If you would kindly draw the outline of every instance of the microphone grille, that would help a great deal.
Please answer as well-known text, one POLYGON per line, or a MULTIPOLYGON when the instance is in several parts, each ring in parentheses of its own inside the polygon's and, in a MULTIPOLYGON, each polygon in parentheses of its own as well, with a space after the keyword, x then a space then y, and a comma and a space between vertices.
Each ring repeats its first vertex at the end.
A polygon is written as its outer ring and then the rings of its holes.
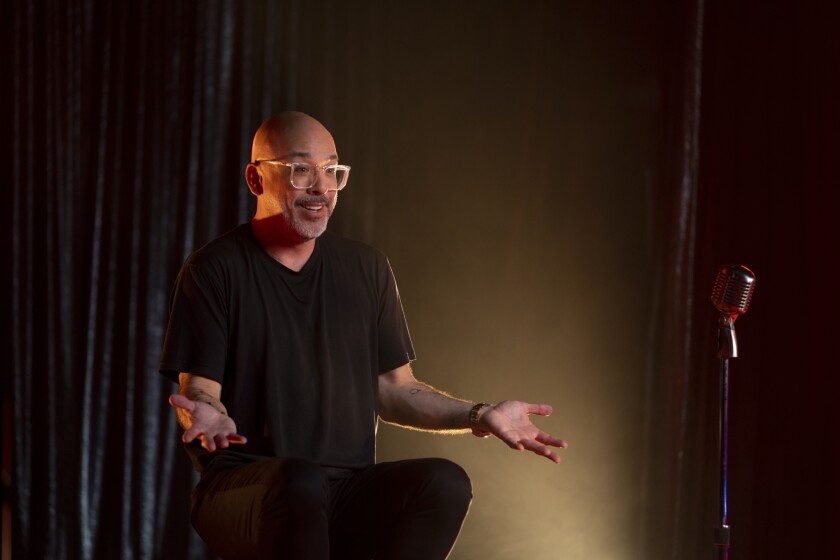
POLYGON ((718 273, 710 300, 719 311, 729 314, 741 314, 746 312, 751 300, 754 289, 755 275, 750 269, 742 265, 729 265, 721 268, 718 273))

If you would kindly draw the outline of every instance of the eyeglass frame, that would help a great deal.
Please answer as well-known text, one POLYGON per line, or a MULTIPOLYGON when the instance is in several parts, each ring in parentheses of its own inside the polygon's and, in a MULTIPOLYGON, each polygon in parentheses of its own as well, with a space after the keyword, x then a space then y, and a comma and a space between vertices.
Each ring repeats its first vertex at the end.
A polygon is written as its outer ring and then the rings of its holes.
POLYGON ((299 166, 306 166, 315 168, 321 170, 322 174, 326 174, 328 170, 342 170, 346 172, 342 184, 333 189, 326 189, 331 190, 339 191, 346 187, 348 181, 351 168, 349 165, 337 164, 318 165, 305 162, 288 162, 278 159, 265 159, 263 160, 257 160, 250 162, 257 166, 261 163, 267 163, 275 165, 283 165, 292 169, 289 181, 292 187, 297 190, 306 190, 313 187, 315 183, 307 187, 298 187, 294 182, 294 171, 299 166))

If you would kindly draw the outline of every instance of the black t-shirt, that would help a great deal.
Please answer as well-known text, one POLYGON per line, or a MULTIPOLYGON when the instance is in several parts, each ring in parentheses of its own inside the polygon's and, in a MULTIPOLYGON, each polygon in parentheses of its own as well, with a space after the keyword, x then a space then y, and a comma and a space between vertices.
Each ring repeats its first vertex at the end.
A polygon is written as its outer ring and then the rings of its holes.
POLYGON ((358 468, 374 463, 375 455, 377 375, 410 362, 415 358, 395 282, 387 259, 372 247, 327 233, 317 238, 313 253, 301 271, 295 273, 270 257, 263 249, 248 223, 242 225, 191 254, 180 271, 172 296, 170 314, 159 371, 177 383, 178 372, 190 372, 222 383, 222 401, 240 433, 248 437, 248 445, 210 455, 194 445, 188 448, 198 469, 206 468, 211 460, 227 453, 311 459, 327 467, 358 468))

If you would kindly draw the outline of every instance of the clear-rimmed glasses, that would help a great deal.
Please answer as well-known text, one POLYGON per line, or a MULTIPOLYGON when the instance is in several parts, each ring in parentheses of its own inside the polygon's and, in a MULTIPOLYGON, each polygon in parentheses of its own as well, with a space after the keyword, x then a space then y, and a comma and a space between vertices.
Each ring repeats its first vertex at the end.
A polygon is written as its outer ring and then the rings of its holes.
POLYGON ((294 189, 305 190, 311 188, 317 180, 318 170, 321 171, 321 181, 323 181, 323 187, 327 190, 341 190, 346 186, 351 167, 347 165, 332 164, 320 166, 313 164, 301 162, 287 162, 280 160, 258 160, 252 163, 257 164, 264 163, 276 165, 282 165, 291 168, 291 184, 294 189))

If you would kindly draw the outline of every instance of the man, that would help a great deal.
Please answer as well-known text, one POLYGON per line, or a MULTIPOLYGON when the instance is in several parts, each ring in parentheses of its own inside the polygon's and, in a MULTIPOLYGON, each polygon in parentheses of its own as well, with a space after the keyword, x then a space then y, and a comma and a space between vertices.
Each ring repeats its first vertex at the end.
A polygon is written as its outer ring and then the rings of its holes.
POLYGON ((366 245, 325 233, 339 190, 345 186, 350 167, 340 165, 332 136, 318 120, 296 111, 271 116, 257 131, 245 177, 258 205, 253 219, 195 252, 184 264, 175 287, 160 371, 180 384, 180 392, 169 399, 185 431, 182 438, 202 478, 193 493, 192 523, 205 541, 223 558, 445 559, 457 537, 471 499, 470 480, 459 466, 439 458, 373 464, 376 419, 429 431, 460 431, 494 435, 514 449, 528 450, 559 463, 555 448, 567 444, 536 428, 528 414, 550 415, 551 407, 508 400, 495 405, 458 400, 416 380, 409 364, 415 358, 394 279, 385 257, 366 245))

